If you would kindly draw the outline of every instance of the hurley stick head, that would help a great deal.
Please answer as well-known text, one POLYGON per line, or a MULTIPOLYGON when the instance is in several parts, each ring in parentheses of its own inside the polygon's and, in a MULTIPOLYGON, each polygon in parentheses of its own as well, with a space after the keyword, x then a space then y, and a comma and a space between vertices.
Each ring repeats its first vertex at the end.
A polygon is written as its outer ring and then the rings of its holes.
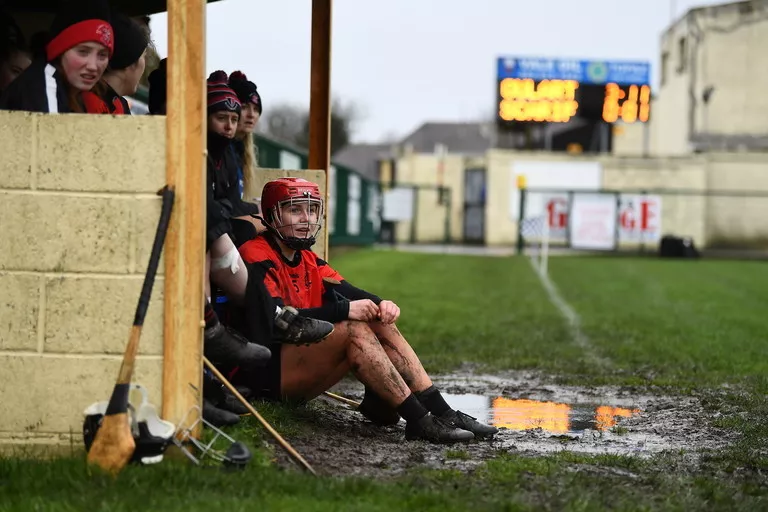
POLYGON ((87 460, 89 465, 95 465, 114 476, 118 473, 129 463, 135 449, 135 442, 131 430, 127 413, 121 413, 105 416, 88 453, 87 460))

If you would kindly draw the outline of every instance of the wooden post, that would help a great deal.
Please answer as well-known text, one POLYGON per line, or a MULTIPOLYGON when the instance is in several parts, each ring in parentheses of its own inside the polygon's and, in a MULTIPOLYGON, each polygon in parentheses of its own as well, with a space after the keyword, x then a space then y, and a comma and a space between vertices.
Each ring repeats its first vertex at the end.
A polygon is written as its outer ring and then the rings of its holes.
MULTIPOLYGON (((325 231, 328 232, 327 219, 330 185, 329 181, 330 171, 330 97, 332 0, 313 0, 312 4, 311 67, 311 89, 309 123, 309 143, 308 166, 310 170, 326 170, 326 206, 325 231)), ((326 258, 328 254, 328 235, 323 238, 326 258)))
POLYGON ((194 405, 202 405, 202 358, 205 245, 205 132, 206 128, 205 73, 205 0, 168 0, 168 47, 166 165, 167 183, 176 187, 176 199, 165 249, 164 342, 162 418, 175 423, 179 423, 194 405))

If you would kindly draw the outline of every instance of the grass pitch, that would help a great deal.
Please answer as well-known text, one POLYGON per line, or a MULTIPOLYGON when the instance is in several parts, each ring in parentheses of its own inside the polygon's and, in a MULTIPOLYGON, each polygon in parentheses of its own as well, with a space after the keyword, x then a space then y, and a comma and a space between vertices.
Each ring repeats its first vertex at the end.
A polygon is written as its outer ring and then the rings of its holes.
MULTIPOLYGON (((313 478, 271 466, 268 451, 259 451, 253 463, 245 472, 231 473, 169 461, 155 467, 130 467, 116 479, 88 476, 81 457, 45 462, 0 458, 0 510, 257 510, 622 510, 756 510, 768 508, 768 319, 768 274, 765 263, 712 261, 682 262, 650 259, 566 257, 550 258, 550 278, 578 316, 581 338, 576 341, 573 327, 562 318, 525 257, 491 258, 397 253, 386 251, 359 251, 332 260, 335 267, 354 284, 399 303, 403 313, 399 326, 431 372, 446 372, 465 363, 475 363, 482 371, 536 368, 558 380, 640 386, 648 390, 698 395, 709 410, 718 412, 717 425, 739 433, 735 446, 690 461, 684 453, 667 453, 645 460, 623 456, 587 456, 568 453, 537 457, 503 454, 468 475, 452 471, 420 471, 386 481, 351 478, 313 478)), ((264 407, 264 415, 286 435, 300 426, 301 413, 283 406, 264 407)), ((263 431, 248 422, 233 434, 238 439, 264 439, 263 431)), ((453 446, 451 458, 462 455, 453 446)))

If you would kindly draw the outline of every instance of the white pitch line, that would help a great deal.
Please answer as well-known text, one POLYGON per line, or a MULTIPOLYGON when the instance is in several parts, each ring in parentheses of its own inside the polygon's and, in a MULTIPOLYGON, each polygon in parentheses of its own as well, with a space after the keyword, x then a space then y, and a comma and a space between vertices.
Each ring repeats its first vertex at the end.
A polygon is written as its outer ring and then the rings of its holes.
POLYGON ((529 257, 529 261, 534 271, 539 278, 542 285, 546 291, 551 303, 555 306, 568 323, 570 328, 572 339, 576 345, 582 349, 587 357, 595 363, 603 367, 611 366, 610 360, 600 357, 596 352, 594 347, 586 334, 584 334, 581 328, 581 318, 571 306, 567 303, 558 290, 556 286, 547 273, 541 272, 534 259, 529 257))

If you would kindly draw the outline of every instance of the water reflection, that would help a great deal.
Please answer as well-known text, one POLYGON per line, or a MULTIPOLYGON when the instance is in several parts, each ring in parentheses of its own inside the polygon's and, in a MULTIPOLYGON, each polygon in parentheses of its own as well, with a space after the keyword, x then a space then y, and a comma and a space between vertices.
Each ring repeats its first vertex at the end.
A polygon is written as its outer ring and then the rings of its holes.
POLYGON ((578 433, 588 429, 603 431, 614 427, 620 418, 627 418, 639 412, 640 409, 590 404, 572 404, 526 399, 517 399, 468 394, 460 395, 447 394, 445 399, 451 406, 494 425, 514 430, 526 430, 540 428, 545 431, 555 434, 578 433))

